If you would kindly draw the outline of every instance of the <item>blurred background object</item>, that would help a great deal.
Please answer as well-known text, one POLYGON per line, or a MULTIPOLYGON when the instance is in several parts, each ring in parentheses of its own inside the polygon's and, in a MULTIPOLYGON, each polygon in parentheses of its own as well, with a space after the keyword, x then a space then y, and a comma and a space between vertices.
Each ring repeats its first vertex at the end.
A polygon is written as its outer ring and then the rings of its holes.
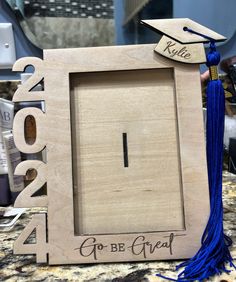
POLYGON ((226 2, 222 0, 208 0, 207 5, 204 0, 195 1, 183 0, 26 0, 3 0, 9 4, 28 38, 37 46, 41 48, 64 48, 84 46, 97 46, 119 44, 129 44, 157 42, 158 36, 154 32, 150 31, 139 24, 140 19, 163 18, 171 18, 188 17, 212 29, 221 34, 224 34, 229 40, 225 43, 221 44, 220 50, 224 57, 233 56, 236 49, 235 36, 235 21, 234 16, 235 4, 235 0, 229 0, 226 2), (227 25, 224 23, 227 18, 227 25))
POLYGON ((0 69, 11 69, 16 60, 16 57, 15 44, 13 32, 12 25, 11 23, 0 23, 0 69))
MULTIPOLYGON (((42 58, 42 54, 43 54, 42 50, 33 44, 27 37, 19 24, 18 13, 19 12, 15 13, 16 11, 10 6, 6 0, 1 0, 0 3, 0 23, 10 23, 12 24, 14 40, 15 44, 16 59, 18 59, 22 57, 30 56, 34 56, 42 58)), ((0 69, 0 80, 10 81, 13 80, 18 80, 20 79, 20 75, 16 73, 12 72, 12 70, 10 69, 0 69)), ((1 33, 0 36, 1 38, 1 33)))
POLYGON ((221 70, 225 72, 223 79, 223 84, 225 91, 226 104, 225 127, 224 138, 225 152, 226 158, 228 165, 228 171, 232 173, 236 174, 236 87, 236 58, 235 56, 228 58, 221 61, 220 66, 221 70))
MULTIPOLYGON (((219 44, 219 50, 224 58, 230 57, 236 54, 235 18, 234 13, 236 5, 235 0, 229 0, 226 2, 222 0, 208 0, 207 5, 204 0, 195 1, 183 0, 2 0, 0 3, 0 22, 12 22, 15 37, 17 58, 25 56, 33 56, 42 57, 42 52, 40 49, 63 48, 68 48, 94 46, 153 43, 159 42, 159 35, 139 24, 140 19, 152 19, 188 17, 212 29, 228 38, 226 42, 219 44), (227 24, 224 23, 227 18, 227 24)), ((202 72, 206 68, 202 66, 202 72)), ((2 73, 0 70, 0 80, 2 73)))
POLYGON ((34 44, 43 49, 56 48, 68 48, 86 46, 114 45, 115 36, 114 23, 114 12, 113 0, 104 0, 100 1, 96 0, 85 1, 71 0, 59 1, 61 0, 34 0, 32 1, 8 1, 15 13, 20 23, 22 28, 27 36, 34 44))

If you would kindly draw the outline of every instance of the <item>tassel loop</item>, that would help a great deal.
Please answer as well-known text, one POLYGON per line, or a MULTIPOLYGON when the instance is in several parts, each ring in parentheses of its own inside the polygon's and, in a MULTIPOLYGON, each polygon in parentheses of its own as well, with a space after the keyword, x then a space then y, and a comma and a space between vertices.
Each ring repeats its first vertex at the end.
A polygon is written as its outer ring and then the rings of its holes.
POLYGON ((213 66, 217 66, 219 64, 220 60, 221 56, 220 58, 220 54, 216 49, 215 42, 213 41, 211 41, 210 46, 210 51, 207 55, 207 60, 206 65, 209 67, 213 66))

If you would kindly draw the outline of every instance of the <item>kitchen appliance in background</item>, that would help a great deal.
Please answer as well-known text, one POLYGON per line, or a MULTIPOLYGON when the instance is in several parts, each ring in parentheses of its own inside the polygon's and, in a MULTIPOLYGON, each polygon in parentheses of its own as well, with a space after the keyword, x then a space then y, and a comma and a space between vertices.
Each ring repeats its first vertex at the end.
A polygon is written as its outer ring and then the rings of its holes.
POLYGON ((12 25, 11 23, 0 23, 0 69, 11 69, 13 65, 16 60, 15 41, 14 40, 12 25))

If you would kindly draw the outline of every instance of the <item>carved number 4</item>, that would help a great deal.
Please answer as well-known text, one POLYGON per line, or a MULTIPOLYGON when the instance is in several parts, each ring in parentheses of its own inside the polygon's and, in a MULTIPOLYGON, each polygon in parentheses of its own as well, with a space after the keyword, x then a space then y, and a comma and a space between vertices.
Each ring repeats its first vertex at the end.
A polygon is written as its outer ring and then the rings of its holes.
POLYGON ((37 214, 33 216, 33 217, 29 224, 28 224, 17 239, 14 244, 14 254, 36 254, 36 259, 37 263, 43 263, 47 262, 48 244, 47 246, 46 237, 46 214, 37 214), (36 243, 26 244, 25 242, 29 236, 33 233, 34 229, 36 232, 36 243))

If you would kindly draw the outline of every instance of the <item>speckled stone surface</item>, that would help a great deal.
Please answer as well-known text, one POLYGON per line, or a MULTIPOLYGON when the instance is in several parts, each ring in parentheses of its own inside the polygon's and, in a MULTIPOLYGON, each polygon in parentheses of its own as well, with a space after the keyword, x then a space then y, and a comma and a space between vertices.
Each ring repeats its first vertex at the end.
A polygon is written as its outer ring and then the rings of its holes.
MULTIPOLYGON (((12 254, 13 243, 24 227, 29 221, 32 214, 39 212, 38 208, 27 211, 20 219, 12 230, 7 232, 0 231, 0 281, 62 281, 97 282, 154 282, 167 281, 155 276, 156 273, 160 273, 176 279, 175 265, 180 263, 176 261, 166 262, 122 263, 97 264, 89 265, 75 265, 53 266, 49 266, 45 264, 36 264, 34 255, 20 256, 16 256, 12 254)), ((223 194, 224 204, 224 224, 226 233, 233 239, 234 243, 231 252, 234 258, 236 258, 236 227, 235 223, 236 219, 236 176, 228 173, 224 173, 224 190, 223 194)), ((214 277, 208 280, 214 282, 231 282, 236 281, 236 270, 232 270, 231 275, 223 274, 220 276, 214 277)))
POLYGON ((21 82, 17 80, 15 81, 0 81, 0 98, 9 99, 7 100, 12 100, 13 95, 17 88, 17 87, 20 83, 21 82))

